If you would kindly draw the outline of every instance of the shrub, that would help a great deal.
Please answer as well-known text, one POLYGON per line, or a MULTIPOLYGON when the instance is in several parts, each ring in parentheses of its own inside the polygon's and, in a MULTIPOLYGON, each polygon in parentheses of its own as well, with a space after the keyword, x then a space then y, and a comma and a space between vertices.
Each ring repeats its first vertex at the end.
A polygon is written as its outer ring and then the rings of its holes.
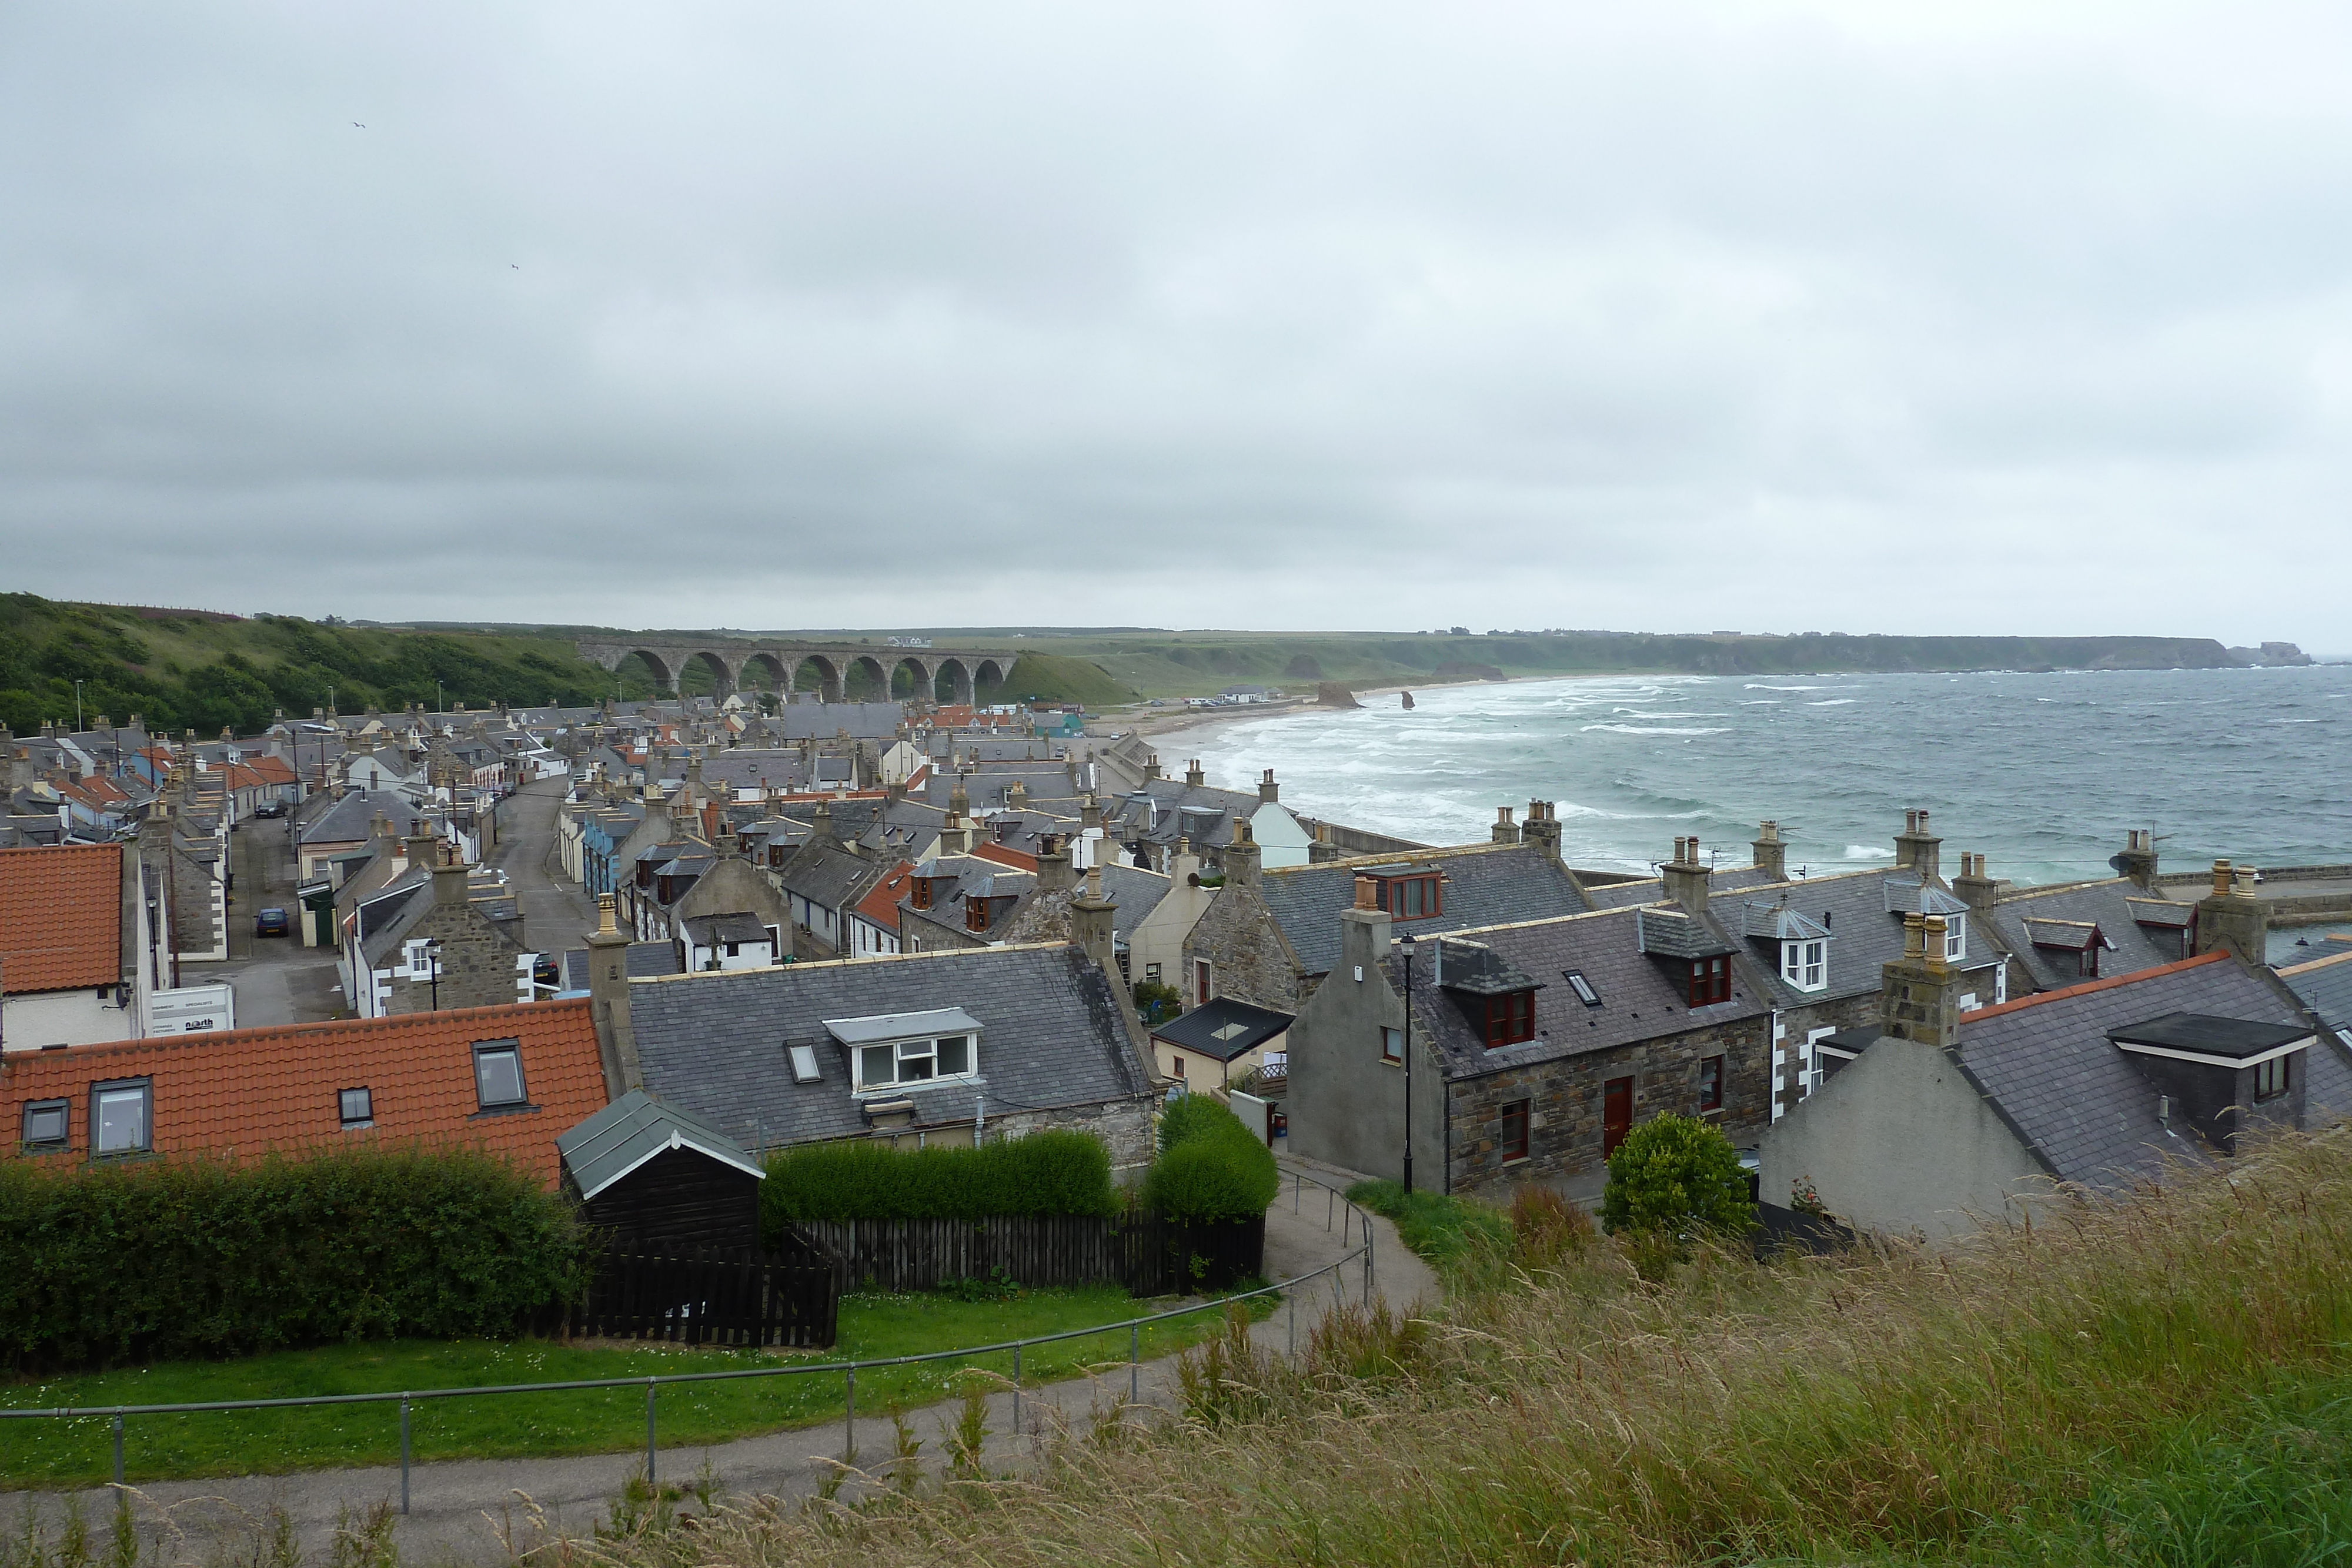
POLYGON ((771 1154, 761 1190, 762 1230, 772 1245, 785 1226, 797 1221, 940 1218, 975 1220, 1000 1215, 1111 1215, 1118 1210, 1107 1146, 1092 1134, 1068 1130, 1049 1130, 972 1147, 899 1151, 866 1141, 804 1145, 771 1154))
POLYGON ((1271 1150, 1223 1103, 1206 1094, 1187 1094, 1170 1103, 1163 1111, 1160 1131, 1160 1155, 1145 1179, 1145 1204, 1171 1218, 1191 1222, 1243 1220, 1261 1217, 1278 1193, 1281 1177, 1271 1150))
POLYGON ((149 1161, 91 1167, 46 1168, 29 1160, 0 1163, 0 1357, 16 1369, 240 1354, 322 1342, 398 1335, 454 1337, 512 1333, 542 1311, 576 1300, 591 1264, 591 1240, 568 1202, 507 1162, 480 1153, 362 1148, 298 1159, 275 1156, 250 1163, 149 1161))
POLYGON ((1603 1227, 1612 1233, 1656 1230, 1675 1234, 1690 1229, 1744 1232, 1754 1224, 1748 1179, 1734 1146, 1712 1124, 1665 1113, 1633 1129, 1611 1157, 1602 1208, 1603 1227))
POLYGON ((1134 986, 1132 995, 1141 1021, 1148 1027, 1169 1021, 1182 1011, 1181 995, 1173 986, 1160 980, 1144 979, 1134 986))
POLYGON ((1513 1260, 1528 1270, 1555 1268, 1578 1252, 1595 1237, 1595 1226, 1588 1211, 1550 1188, 1530 1184, 1516 1187, 1507 1213, 1512 1240, 1513 1260))

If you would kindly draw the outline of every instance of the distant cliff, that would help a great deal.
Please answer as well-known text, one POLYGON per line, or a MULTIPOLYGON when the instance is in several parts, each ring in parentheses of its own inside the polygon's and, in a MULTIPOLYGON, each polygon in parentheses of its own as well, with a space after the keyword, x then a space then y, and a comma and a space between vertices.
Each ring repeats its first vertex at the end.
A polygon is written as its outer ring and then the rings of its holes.
POLYGON ((1115 637, 1073 637, 1055 651, 1095 660, 1117 680, 1151 695, 1201 695, 1242 679, 1280 684, 1287 669, 1311 663, 1323 680, 1358 687, 1420 685, 1443 680, 1611 672, 1772 674, 1999 670, 2225 668, 2294 662, 2291 643, 2235 652, 2209 637, 1949 637, 1812 633, 1798 635, 1672 634, 1608 632, 1449 634, 1222 632, 1135 632, 1115 637))

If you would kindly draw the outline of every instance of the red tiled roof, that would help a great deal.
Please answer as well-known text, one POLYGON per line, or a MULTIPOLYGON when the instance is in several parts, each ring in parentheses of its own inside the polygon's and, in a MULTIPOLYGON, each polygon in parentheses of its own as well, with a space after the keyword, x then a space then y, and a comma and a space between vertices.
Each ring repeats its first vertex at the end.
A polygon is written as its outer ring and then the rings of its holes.
POLYGON ((2032 995, 1992 1007, 1960 1014, 1962 1023, 1972 1023, 2064 998, 2075 997, 2142 982, 2209 964, 2224 961, 2230 956, 2226 950, 2217 949, 2198 956, 2119 977, 2091 981, 2074 987, 2032 995))
POLYGON ((0 1128, 11 1151, 26 1102, 64 1098, 69 1105, 70 1156, 77 1163, 89 1153, 90 1087, 113 1080, 146 1078, 152 1082, 152 1140, 155 1152, 236 1157, 321 1146, 352 1136, 482 1148, 507 1155, 551 1187, 560 1176, 555 1138, 608 1103, 601 1059, 587 1001, 579 999, 181 1036, 53 1051, 12 1052, 0 1061, 0 1128), (530 1109, 485 1113, 479 1107, 471 1051, 476 1042, 516 1040, 530 1109), (339 1091, 360 1086, 371 1090, 374 1125, 366 1131, 342 1131, 339 1091))
POLYGON ((110 985, 121 981, 121 845, 108 844, 0 849, 0 984, 9 994, 110 985))
POLYGON ((1016 869, 1034 872, 1039 868, 1035 856, 1003 845, 991 842, 979 844, 971 852, 977 858, 988 860, 1016 869))
POLYGON ((864 916, 875 925, 895 931, 898 925, 897 904, 905 894, 913 868, 912 862, 901 861, 854 908, 856 913, 864 916))

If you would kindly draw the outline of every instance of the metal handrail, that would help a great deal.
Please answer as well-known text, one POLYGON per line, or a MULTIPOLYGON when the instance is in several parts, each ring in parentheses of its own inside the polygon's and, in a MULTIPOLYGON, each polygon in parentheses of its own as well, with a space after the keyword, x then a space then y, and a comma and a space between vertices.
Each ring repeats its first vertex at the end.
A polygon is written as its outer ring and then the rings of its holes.
MULTIPOLYGON (((1138 1401, 1141 1327, 1297 1288, 1360 1260, 1364 1271, 1363 1296, 1369 1301, 1376 1279, 1370 1219, 1358 1206, 1327 1183, 1297 1170, 1294 1175, 1294 1214, 1308 1181, 1330 1194, 1350 1223, 1360 1222, 1361 1243, 1327 1265, 1288 1280, 1145 1316, 982 1345, 860 1360, 798 1363, 767 1367, 540 1383, 171 1404, 29 1408, 0 1406, 0 1420, 112 1417, 113 1482, 124 1482, 123 1418, 135 1416, 397 1402, 401 1412, 401 1513, 409 1512, 409 1409, 414 1402, 435 1399, 644 1386, 647 1394, 646 1481, 655 1479, 656 1394, 662 1385, 841 1373, 846 1384, 845 1452, 855 1454, 856 1374, 859 1371, 1012 1352, 1013 1358, 1013 1431, 1021 1431, 1020 1360, 1025 1347, 1129 1330, 1130 1403, 1138 1401)), ((1292 1294, 1289 1327, 1290 1354, 1297 1351, 1297 1296, 1292 1294)))

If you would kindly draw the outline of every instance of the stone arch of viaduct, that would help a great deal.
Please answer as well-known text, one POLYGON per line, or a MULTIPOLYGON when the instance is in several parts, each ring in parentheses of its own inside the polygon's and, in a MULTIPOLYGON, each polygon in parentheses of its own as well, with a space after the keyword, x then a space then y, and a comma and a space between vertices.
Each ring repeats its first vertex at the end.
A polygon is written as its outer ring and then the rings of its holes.
POLYGON ((840 703, 852 671, 864 669, 885 695, 900 668, 910 672, 918 696, 926 701, 938 701, 941 678, 949 681, 950 703, 972 704, 979 682, 1002 684, 1008 679, 1017 657, 1015 651, 895 647, 877 644, 732 641, 583 640, 577 644, 580 654, 610 672, 633 654, 644 658, 665 693, 677 694, 683 671, 698 661, 710 672, 721 699, 740 690, 745 671, 758 665, 779 695, 788 695, 802 666, 814 665, 824 701, 840 703))

